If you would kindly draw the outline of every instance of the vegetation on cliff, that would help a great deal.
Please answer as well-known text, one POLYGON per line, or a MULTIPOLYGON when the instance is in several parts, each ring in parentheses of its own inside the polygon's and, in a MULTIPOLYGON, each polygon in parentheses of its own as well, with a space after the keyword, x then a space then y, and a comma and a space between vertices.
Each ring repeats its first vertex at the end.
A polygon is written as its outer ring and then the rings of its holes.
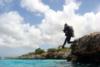
POLYGON ((70 51, 70 48, 62 48, 64 49, 60 48, 50 48, 46 51, 40 48, 37 49, 33 52, 26 54, 23 55, 18 57, 18 58, 23 59, 65 59, 68 55, 70 51))

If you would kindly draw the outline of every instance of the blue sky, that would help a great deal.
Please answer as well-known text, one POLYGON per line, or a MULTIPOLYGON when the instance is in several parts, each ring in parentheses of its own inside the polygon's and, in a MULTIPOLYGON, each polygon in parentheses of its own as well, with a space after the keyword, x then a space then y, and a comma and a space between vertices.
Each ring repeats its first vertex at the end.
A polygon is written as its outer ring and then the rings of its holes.
POLYGON ((0 56, 14 56, 20 54, 18 55, 25 53, 34 51, 38 47, 46 49, 53 47, 57 47, 63 43, 65 37, 63 31, 62 33, 63 25, 66 22, 63 20, 70 21, 67 23, 71 25, 75 28, 75 32, 76 38, 80 37, 88 33, 100 30, 99 21, 99 19, 98 19, 100 16, 99 14, 100 10, 100 0, 76 0, 78 1, 70 0, 0 0, 0 37, 0 56), (69 4, 64 3, 67 1, 73 1, 71 2, 67 3, 69 4), (69 19, 65 18, 67 14, 68 18, 69 16, 69 19), (77 8, 78 7, 80 8, 77 10, 73 10, 77 8), (80 3, 81 3, 80 6, 76 5, 80 3), (72 2, 73 2, 75 3, 73 4, 72 2), (21 6, 24 5, 24 7, 21 6), (83 27, 80 26, 83 25, 83 27), (37 4, 34 3, 36 2, 37 4), (23 17, 23 21, 22 19, 23 17), (67 8, 64 8, 65 7, 67 8))
POLYGON ((91 11, 95 12, 95 10, 99 5, 100 7, 100 0, 81 0, 82 2, 82 3, 79 10, 77 11, 79 14, 83 14, 87 12, 91 12, 91 11))

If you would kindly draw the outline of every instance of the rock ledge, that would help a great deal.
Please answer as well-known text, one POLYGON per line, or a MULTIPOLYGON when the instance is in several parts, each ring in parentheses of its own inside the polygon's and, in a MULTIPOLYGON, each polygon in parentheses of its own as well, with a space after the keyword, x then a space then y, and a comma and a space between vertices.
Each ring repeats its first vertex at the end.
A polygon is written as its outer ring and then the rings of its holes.
POLYGON ((87 63, 99 63, 100 61, 100 32, 95 32, 93 33, 92 33, 88 35, 82 37, 74 41, 71 46, 71 52, 69 56, 67 58, 68 60, 74 62, 87 63))

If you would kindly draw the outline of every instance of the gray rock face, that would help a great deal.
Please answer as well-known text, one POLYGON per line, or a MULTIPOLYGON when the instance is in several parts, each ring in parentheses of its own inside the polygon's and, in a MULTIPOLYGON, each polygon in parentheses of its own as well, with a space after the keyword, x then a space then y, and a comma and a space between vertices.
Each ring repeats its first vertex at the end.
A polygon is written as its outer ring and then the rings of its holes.
POLYGON ((92 33, 88 35, 84 36, 79 39, 74 41, 71 46, 71 52, 69 56, 66 58, 70 61, 76 62, 89 63, 96 63, 100 62, 100 32, 94 32, 96 33, 92 33))

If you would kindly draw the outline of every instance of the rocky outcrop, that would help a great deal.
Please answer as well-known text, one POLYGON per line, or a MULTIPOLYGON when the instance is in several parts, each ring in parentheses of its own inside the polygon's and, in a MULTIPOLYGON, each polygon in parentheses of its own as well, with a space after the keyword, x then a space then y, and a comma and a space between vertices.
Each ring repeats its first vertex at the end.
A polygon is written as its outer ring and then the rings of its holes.
POLYGON ((68 48, 62 48, 64 49, 60 48, 56 48, 58 49, 54 48, 55 50, 46 51, 46 52, 40 54, 36 54, 35 52, 30 53, 19 56, 18 59, 66 59, 66 58, 69 54, 70 53, 70 49, 68 48))
POLYGON ((66 59, 70 52, 70 50, 71 49, 67 48, 68 49, 64 48, 53 52, 52 51, 48 52, 47 53, 45 57, 47 59, 66 59))
POLYGON ((66 58, 70 61, 76 62, 87 63, 99 63, 100 61, 100 32, 94 32, 96 33, 92 33, 88 35, 81 37, 81 38, 74 41, 71 46, 71 52, 69 56, 66 58))

